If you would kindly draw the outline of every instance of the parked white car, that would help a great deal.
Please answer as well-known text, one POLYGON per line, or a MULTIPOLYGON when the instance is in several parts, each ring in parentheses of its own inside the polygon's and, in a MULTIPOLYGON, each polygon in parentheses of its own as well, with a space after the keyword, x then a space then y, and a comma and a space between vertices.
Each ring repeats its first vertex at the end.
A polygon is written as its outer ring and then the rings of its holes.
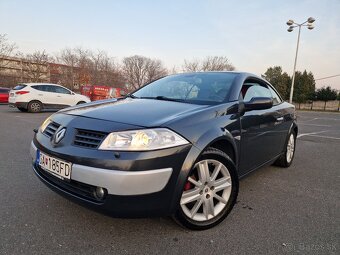
POLYGON ((78 104, 87 103, 91 101, 89 98, 83 95, 77 94, 70 90, 62 86, 57 84, 35 83, 24 83, 18 85, 10 91, 9 98, 9 106, 17 107, 20 111, 27 112, 39 112, 43 109, 61 109, 66 107, 73 106, 78 104))

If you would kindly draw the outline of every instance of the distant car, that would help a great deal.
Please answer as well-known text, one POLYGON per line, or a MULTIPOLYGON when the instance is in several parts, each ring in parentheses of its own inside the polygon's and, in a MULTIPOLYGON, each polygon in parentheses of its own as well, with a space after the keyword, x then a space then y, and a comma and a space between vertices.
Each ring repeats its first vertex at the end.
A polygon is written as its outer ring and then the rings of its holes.
POLYGON ((17 107, 20 111, 27 112, 39 112, 43 109, 61 109, 67 107, 90 102, 91 100, 87 97, 83 95, 77 94, 70 90, 60 85, 55 84, 35 83, 26 83, 17 85, 14 89, 10 91, 9 98, 9 102, 10 106, 17 107))
MULTIPOLYGON (((254 75, 240 72, 208 72, 171 75, 153 82, 128 95, 124 98, 95 102, 82 106, 76 106, 61 111, 49 117, 36 132, 30 150, 34 172, 44 183, 55 191, 73 200, 119 217, 129 217, 173 215, 176 221, 191 229, 206 229, 220 223, 228 214, 236 202, 239 178, 262 166, 274 163, 282 167, 289 167, 293 161, 298 130, 294 105, 284 102, 275 89, 266 81, 254 75)), ((259 191, 257 199, 262 195, 259 191)), ((288 192, 281 189, 280 193, 288 192)))
POLYGON ((10 89, 6 88, 0 87, 0 103, 8 103, 9 93, 10 89))

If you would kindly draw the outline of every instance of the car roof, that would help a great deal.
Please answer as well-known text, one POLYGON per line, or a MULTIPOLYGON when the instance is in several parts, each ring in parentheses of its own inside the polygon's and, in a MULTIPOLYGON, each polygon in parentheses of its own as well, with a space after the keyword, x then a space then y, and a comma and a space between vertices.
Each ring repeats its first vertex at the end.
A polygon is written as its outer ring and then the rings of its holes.
POLYGON ((29 86, 40 85, 50 85, 59 86, 63 86, 59 84, 47 83, 20 83, 19 86, 20 84, 29 86))
POLYGON ((241 71, 200 71, 198 72, 188 72, 176 73, 172 75, 174 75, 189 74, 204 74, 221 73, 231 73, 240 75, 246 77, 254 77, 259 78, 263 80, 263 78, 258 76, 258 75, 252 73, 241 71))
POLYGON ((185 72, 175 73, 172 75, 190 74, 188 75, 193 74, 202 74, 217 73, 230 73, 239 74, 243 72, 235 71, 198 71, 196 72, 185 72))

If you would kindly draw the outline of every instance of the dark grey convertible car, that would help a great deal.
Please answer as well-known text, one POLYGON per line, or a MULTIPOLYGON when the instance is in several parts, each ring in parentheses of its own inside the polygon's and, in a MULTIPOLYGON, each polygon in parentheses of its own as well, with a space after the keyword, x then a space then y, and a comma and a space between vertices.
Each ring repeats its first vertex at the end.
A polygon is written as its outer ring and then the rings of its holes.
POLYGON ((57 192, 80 203, 118 217, 135 217, 172 215, 177 222, 191 229, 205 229, 220 223, 230 212, 237 198, 239 178, 262 166, 274 163, 285 168, 291 165, 294 156, 296 136, 298 131, 294 106, 283 101, 275 89, 266 81, 252 74, 239 72, 204 72, 171 75, 153 82, 145 86, 124 98, 91 103, 66 109, 58 112, 47 119, 36 132, 31 145, 33 168, 37 176, 48 186, 57 192))

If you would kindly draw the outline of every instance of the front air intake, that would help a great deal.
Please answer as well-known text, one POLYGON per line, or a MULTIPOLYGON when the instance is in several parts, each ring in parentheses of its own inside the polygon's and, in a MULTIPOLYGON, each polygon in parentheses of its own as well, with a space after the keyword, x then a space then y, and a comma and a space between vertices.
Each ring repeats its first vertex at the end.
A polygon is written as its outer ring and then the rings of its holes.
POLYGON ((94 149, 98 148, 101 143, 107 134, 105 133, 94 131, 77 129, 74 141, 74 145, 81 147, 84 147, 94 149))
POLYGON ((57 130, 60 126, 60 124, 53 122, 49 123, 48 125, 43 132, 43 134, 44 134, 50 138, 53 137, 53 136, 57 130))

